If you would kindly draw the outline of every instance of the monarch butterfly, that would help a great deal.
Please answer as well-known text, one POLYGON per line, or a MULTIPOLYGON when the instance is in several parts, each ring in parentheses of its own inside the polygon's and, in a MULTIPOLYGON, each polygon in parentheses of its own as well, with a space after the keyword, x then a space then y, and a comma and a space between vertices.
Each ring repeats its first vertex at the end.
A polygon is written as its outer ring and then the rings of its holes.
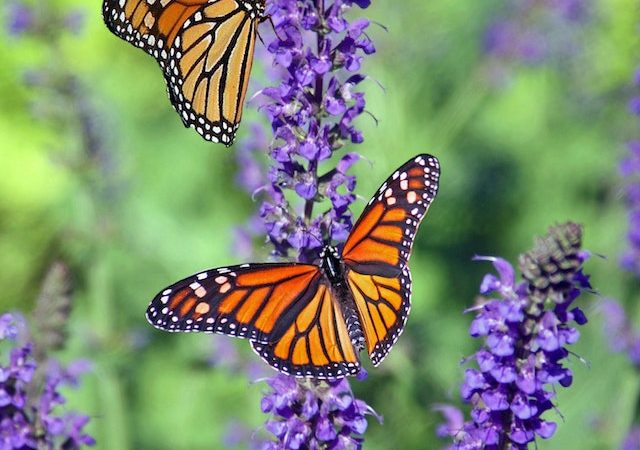
POLYGON ((366 349, 374 366, 379 365, 386 356, 404 328, 410 308, 411 280, 408 262, 416 231, 438 191, 439 162, 434 156, 423 154, 411 159, 392 174, 369 202, 344 244, 340 254, 334 246, 326 245, 319 256, 319 264, 285 263, 246 264, 207 270, 184 279, 161 291, 152 301, 145 316, 153 326, 167 331, 218 333, 249 339, 253 349, 262 359, 277 370, 298 377, 333 379, 358 374, 360 367, 359 352, 366 349))
POLYGON ((241 116, 252 64, 258 23, 264 19, 265 0, 103 0, 103 16, 107 27, 116 35, 154 56, 163 71, 167 85, 169 99, 187 127, 194 128, 204 139, 230 146, 233 142, 241 116))

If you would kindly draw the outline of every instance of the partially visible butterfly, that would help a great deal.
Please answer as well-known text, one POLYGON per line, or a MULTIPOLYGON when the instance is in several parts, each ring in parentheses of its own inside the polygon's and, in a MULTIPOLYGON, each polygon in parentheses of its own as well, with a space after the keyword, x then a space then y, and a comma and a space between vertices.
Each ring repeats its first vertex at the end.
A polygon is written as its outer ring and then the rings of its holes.
POLYGON ((411 275, 407 264, 417 229, 438 191, 439 165, 437 158, 423 153, 407 162, 392 174, 370 201, 349 235, 340 254, 335 247, 325 246, 319 256, 319 264, 284 263, 245 264, 203 271, 176 283, 160 292, 152 301, 147 310, 147 319, 155 327, 172 332, 201 332, 218 333, 249 339, 254 350, 267 363, 281 372, 299 377, 333 379, 358 374, 361 366, 359 352, 366 349, 375 367, 379 364, 386 356, 404 328, 410 308, 411 275))
POLYGON ((207 140, 231 146, 240 121, 252 64, 258 23, 264 19, 265 0, 103 0, 103 14, 105 23, 113 33, 155 57, 164 73, 171 102, 187 127, 192 127, 207 140))

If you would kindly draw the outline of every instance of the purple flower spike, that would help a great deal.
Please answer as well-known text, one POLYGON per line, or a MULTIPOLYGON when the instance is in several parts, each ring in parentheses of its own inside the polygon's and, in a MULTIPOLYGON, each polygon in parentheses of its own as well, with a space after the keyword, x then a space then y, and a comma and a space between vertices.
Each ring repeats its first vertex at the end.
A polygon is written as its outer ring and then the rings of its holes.
MULTIPOLYGON (((268 2, 266 13, 274 24, 275 35, 267 47, 276 78, 274 85, 260 90, 264 104, 261 109, 270 121, 273 137, 268 140, 256 129, 237 155, 240 168, 238 181, 245 189, 264 198, 257 215, 261 223, 250 230, 244 229, 245 235, 255 236, 264 232, 273 246, 272 257, 294 258, 301 262, 315 262, 324 244, 344 243, 352 227, 352 217, 349 208, 356 199, 354 192, 356 180, 348 171, 362 157, 353 152, 344 155, 336 162, 328 163, 345 144, 363 142, 362 134, 355 124, 365 107, 364 94, 357 89, 366 77, 358 72, 365 56, 375 52, 375 47, 365 32, 371 23, 365 19, 346 19, 352 5, 367 8, 369 0, 326 0, 319 2, 292 0, 273 0, 268 2), (256 159, 268 147, 268 168, 256 159), (324 202, 321 211, 313 210, 318 202, 324 202)), ((271 416, 264 427, 278 440, 264 444, 264 449, 360 449, 367 424, 366 415, 375 413, 365 402, 355 399, 347 380, 323 382, 315 380, 302 381, 283 375, 265 380, 271 389, 262 399, 261 410, 271 416)), ((362 380, 368 376, 364 370, 357 377, 362 380)))
MULTIPOLYGON (((626 269, 640 277, 640 141, 633 140, 627 143, 628 151, 628 155, 620 162, 620 171, 626 182, 625 191, 625 197, 628 214, 628 222, 627 241, 628 247, 621 259, 621 265, 626 269)), ((637 92, 639 86, 640 74, 640 68, 635 72, 634 81, 634 87, 636 92, 629 101, 629 109, 636 121, 640 115, 640 96, 637 92)))
MULTIPOLYGON (((626 182, 625 191, 625 200, 628 218, 627 249, 621 258, 621 266, 632 273, 636 278, 640 277, 640 140, 632 140, 626 143, 628 152, 619 165, 620 173, 626 182)), ((625 353, 628 359, 636 368, 640 368, 640 329, 633 325, 621 304, 614 300, 607 299, 599 306, 604 318, 604 328, 612 351, 625 353)), ((637 89, 640 85, 640 69, 636 69, 632 80, 634 92, 627 106, 636 123, 640 114, 640 96, 637 89)), ((635 450, 640 449, 640 428, 636 423, 630 430, 619 448, 623 450, 635 450)))
POLYGON ((552 58, 558 59, 575 53, 580 41, 578 33, 588 17, 588 0, 528 1, 524 2, 512 0, 507 2, 498 19, 489 24, 484 35, 484 49, 487 54, 498 61, 507 62, 518 62, 530 65, 535 65, 552 58))
POLYGON ((343 240, 353 224, 348 208, 354 200, 355 179, 345 173, 359 157, 355 152, 344 156, 336 168, 323 174, 318 171, 320 162, 328 159, 348 142, 362 142, 362 135, 352 122, 364 111, 364 96, 354 89, 366 77, 350 72, 357 71, 364 56, 376 51, 366 33, 369 23, 366 19, 347 20, 345 15, 354 3, 363 8, 370 2, 341 0, 324 1, 322 10, 316 3, 291 0, 275 0, 269 4, 268 11, 275 27, 275 39, 268 44, 268 50, 275 58, 275 63, 281 77, 278 86, 266 88, 260 92, 268 101, 263 110, 267 113, 275 138, 270 147, 271 160, 270 181, 263 190, 267 197, 260 209, 271 213, 262 215, 269 239, 274 245, 274 255, 285 257, 293 250, 300 261, 314 260, 320 245, 309 247, 304 236, 320 236, 322 240, 343 240), (311 216, 311 204, 324 198, 331 200, 332 209, 319 215, 311 216), (283 192, 290 189, 302 202, 303 206, 294 214, 283 192), (291 216, 301 216, 303 220, 291 220, 291 216))
POLYGON ((355 398, 346 380, 327 382, 301 381, 285 375, 279 375, 267 381, 272 390, 263 397, 263 411, 272 414, 264 427, 278 439, 280 449, 361 448, 362 437, 367 427, 366 415, 378 415, 365 403, 355 398))
POLYGON ((604 328, 605 334, 608 338, 610 347, 612 351, 626 353, 628 358, 636 367, 640 368, 640 330, 634 327, 621 304, 612 299, 605 299, 600 306, 600 310, 604 317, 604 328))
MULTIPOLYGON (((95 444, 95 440, 82 430, 90 419, 86 416, 70 412, 60 416, 58 410, 66 401, 58 389, 63 385, 77 386, 78 376, 88 368, 86 361, 79 361, 64 369, 51 360, 45 366, 38 369, 33 353, 33 344, 27 343, 11 348, 8 366, 0 366, 0 449, 26 449, 45 448, 78 449, 95 444), (37 368, 43 377, 34 376, 37 368), (43 385, 39 384, 42 377, 43 385)), ((19 319, 9 314, 4 314, 0 319, 5 337, 16 339, 14 330, 18 327, 26 329, 26 325, 19 319)))
POLYGON ((471 337, 484 339, 483 347, 473 357, 479 369, 467 368, 460 391, 463 400, 471 405, 471 419, 465 423, 454 409, 441 409, 448 424, 437 429, 440 436, 444 433, 454 439, 452 448, 463 450, 511 448, 524 450, 537 438, 551 438, 556 429, 556 424, 542 419, 542 415, 554 407, 555 390, 558 386, 569 387, 573 380, 573 374, 564 365, 569 352, 566 347, 576 342, 580 336, 575 326, 586 323, 586 318, 581 310, 571 306, 583 289, 589 289, 588 277, 583 274, 582 267, 589 254, 581 250, 582 228, 572 222, 550 228, 548 235, 537 240, 533 250, 520 256, 518 264, 524 280, 516 284, 514 268, 502 258, 478 257, 474 259, 491 261, 498 274, 485 276, 480 289, 483 295, 492 294, 491 298, 482 299, 479 306, 470 310, 477 313, 470 326, 471 337))

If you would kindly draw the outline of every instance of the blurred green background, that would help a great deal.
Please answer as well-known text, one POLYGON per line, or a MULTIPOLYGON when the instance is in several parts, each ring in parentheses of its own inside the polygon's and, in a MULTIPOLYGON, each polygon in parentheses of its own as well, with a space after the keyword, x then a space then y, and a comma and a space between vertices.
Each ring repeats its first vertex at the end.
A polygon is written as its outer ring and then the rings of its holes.
MULTIPOLYGON (((12 35, 3 28, 0 44, 0 277, 0 310, 30 310, 48 266, 58 258, 70 265, 76 285, 69 343, 61 358, 66 361, 85 356, 95 361, 95 372, 84 377, 81 389, 69 392, 68 409, 79 409, 93 417, 88 430, 98 439, 98 449, 220 449, 230 427, 258 428, 266 418, 259 412, 264 383, 251 383, 241 368, 254 358, 245 342, 235 342, 241 363, 209 365, 212 355, 220 355, 225 344, 206 335, 168 335, 152 329, 143 318, 149 299, 168 283, 205 268, 245 262, 233 246, 235 227, 245 224, 258 204, 235 183, 236 151, 204 142, 195 132, 185 129, 166 98, 164 81, 154 60, 110 34, 102 23, 100 1, 52 0, 35 3, 45 18, 80 9, 87 17, 77 33, 63 32, 50 36, 12 35), (66 84, 69 73, 77 77, 71 98, 49 86, 66 84), (96 135, 100 144, 86 139, 96 135)), ((402 2, 374 2, 365 14, 375 22, 368 32, 379 50, 364 65, 368 113, 359 119, 366 143, 346 148, 368 158, 355 166, 361 197, 352 210, 357 216, 372 192, 394 168, 419 151, 433 153, 442 160, 441 192, 418 236, 411 262, 415 282, 412 314, 405 333, 380 369, 370 370, 368 381, 352 383, 355 392, 385 418, 383 426, 371 420, 364 447, 368 449, 417 449, 442 447, 433 429, 442 420, 432 405, 457 401, 463 370, 459 362, 477 347, 466 331, 472 317, 461 312, 473 303, 483 274, 491 270, 489 264, 470 261, 473 255, 500 255, 514 262, 549 225, 570 219, 585 226, 585 247, 602 256, 591 259, 586 268, 601 296, 620 298, 635 314, 639 291, 637 279, 619 270, 618 259, 625 246, 626 218, 617 164, 625 152, 624 141, 638 136, 637 124, 625 109, 638 59, 638 4, 633 0, 591 1, 587 20, 578 25, 557 24, 560 42, 571 31, 573 52, 534 64, 518 64, 487 57, 481 44, 488 24, 506 14, 503 1, 406 0, 402 2)), ((598 295, 586 295, 579 300, 591 319, 574 350, 588 365, 573 356, 569 363, 575 373, 574 386, 558 393, 559 415, 552 411, 545 417, 560 423, 556 437, 537 443, 540 449, 609 449, 617 447, 633 419, 639 384, 637 374, 623 356, 610 353, 603 335, 598 295)), ((264 119, 249 103, 239 138, 250 131, 249 123, 264 119)), ((266 82, 258 60, 249 97, 266 82)), ((254 258, 265 258, 269 248, 259 244, 254 258)))

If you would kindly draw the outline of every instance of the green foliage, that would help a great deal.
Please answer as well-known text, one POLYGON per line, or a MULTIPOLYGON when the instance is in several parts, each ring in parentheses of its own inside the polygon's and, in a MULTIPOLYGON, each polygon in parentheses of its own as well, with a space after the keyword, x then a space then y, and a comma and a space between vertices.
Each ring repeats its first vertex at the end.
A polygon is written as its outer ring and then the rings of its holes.
MULTIPOLYGON (((0 166, 4 168, 0 183, 0 309, 31 309, 49 264, 60 257, 70 265, 76 285, 69 344, 63 358, 91 357, 97 366, 80 390, 71 394, 70 406, 92 414, 91 428, 100 449, 219 449, 228 422, 235 419, 257 429, 264 419, 259 410, 261 384, 251 385, 245 375, 205 365, 211 344, 208 336, 165 335, 148 326, 143 314, 151 297, 168 283, 204 268, 242 262, 232 249, 233 227, 244 223, 257 205, 234 181, 234 150, 209 144, 183 126, 167 100, 162 77, 153 60, 110 34, 101 22, 98 2, 69 1, 52 3, 58 8, 78 7, 87 12, 87 23, 80 35, 62 35, 54 57, 48 44, 26 37, 4 36, 0 46, 0 166), (24 85, 24 72, 54 67, 72 71, 79 79, 105 142, 109 165, 85 152, 76 126, 48 120, 49 109, 61 107, 46 89, 24 85)), ((385 418, 384 426, 371 422, 365 448, 439 448, 434 430, 440 418, 433 404, 458 401, 458 388, 463 372, 459 361, 474 351, 466 330, 471 318, 461 312, 472 304, 487 264, 470 261, 473 254, 500 255, 511 260, 532 246, 532 236, 543 233, 548 225, 569 219, 584 224, 586 248, 607 258, 592 258, 587 267, 596 290, 630 303, 638 301, 638 290, 618 268, 617 258, 624 246, 625 218, 616 163, 624 153, 624 140, 634 136, 625 104, 638 50, 636 4, 630 0, 601 0, 586 31, 585 53, 570 63, 510 68, 505 84, 492 83, 480 44, 484 28, 499 7, 498 2, 411 0, 400 2, 372 2, 371 17, 389 28, 370 29, 379 52, 368 60, 367 109, 379 122, 362 116, 365 142, 358 150, 369 160, 357 164, 358 194, 367 199, 393 167, 419 151, 437 154, 442 164, 441 192, 419 234, 411 264, 415 282, 412 316, 392 355, 362 383, 354 382, 354 390, 385 418)), ((574 351, 590 364, 573 357, 574 386, 559 394, 560 428, 555 438, 538 443, 540 449, 610 449, 620 442, 632 418, 639 387, 637 375, 622 356, 610 354, 602 334, 597 295, 583 301, 591 319, 574 351)), ((249 103, 239 138, 259 115, 249 103)), ((353 209, 356 216, 365 205, 363 200, 353 209)))

